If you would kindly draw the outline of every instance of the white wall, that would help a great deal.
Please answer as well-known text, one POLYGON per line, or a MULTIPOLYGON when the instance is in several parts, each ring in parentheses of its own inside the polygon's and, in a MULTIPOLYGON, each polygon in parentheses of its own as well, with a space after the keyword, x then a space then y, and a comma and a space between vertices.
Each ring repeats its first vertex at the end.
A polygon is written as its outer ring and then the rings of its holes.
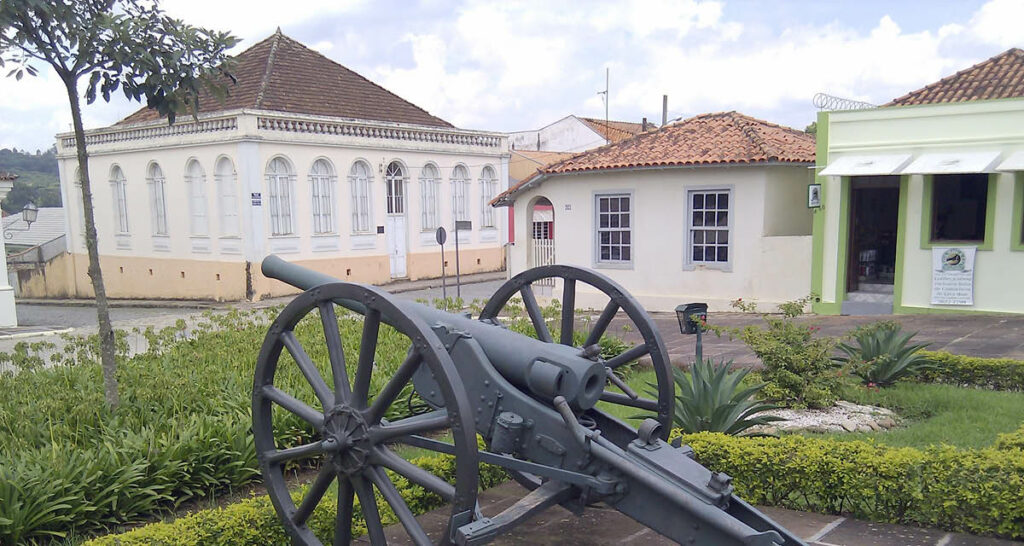
POLYGON ((569 116, 538 130, 509 133, 509 142, 515 150, 566 152, 580 152, 607 144, 605 138, 574 116, 569 116))
MULTIPOLYGON (((729 302, 737 298, 757 299, 768 309, 775 304, 805 296, 810 290, 810 236, 765 237, 766 191, 775 192, 780 186, 806 186, 807 167, 702 167, 658 170, 644 170, 557 176, 546 180, 539 186, 518 196, 515 209, 516 242, 509 257, 510 274, 515 274, 527 268, 529 247, 529 204, 537 196, 548 197, 554 208, 556 263, 595 268, 622 284, 650 310, 671 311, 678 303, 707 302, 713 310, 728 310, 729 302), (686 200, 688 189, 728 188, 732 190, 732 262, 729 271, 687 266, 685 262, 686 200), (595 264, 595 192, 633 192, 633 263, 628 269, 595 264)), ((790 204, 776 199, 768 214, 787 214, 795 210, 798 216, 807 217, 803 198, 790 204)), ((601 306, 604 301, 580 296, 577 304, 601 306)), ((809 217, 800 231, 810 234, 809 217)))

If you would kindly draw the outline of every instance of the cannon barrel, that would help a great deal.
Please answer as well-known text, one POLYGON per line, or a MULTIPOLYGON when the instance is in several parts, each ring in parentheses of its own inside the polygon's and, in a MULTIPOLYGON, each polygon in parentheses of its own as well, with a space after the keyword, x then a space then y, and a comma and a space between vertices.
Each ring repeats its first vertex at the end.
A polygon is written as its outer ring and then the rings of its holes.
MULTIPOLYGON (((413 302, 398 302, 403 312, 420 317, 429 325, 446 324, 470 335, 479 342, 488 359, 501 374, 513 384, 548 402, 556 396, 563 396, 573 408, 580 410, 592 408, 600 398, 606 382, 606 372, 603 364, 586 358, 579 349, 557 344, 551 344, 458 314, 450 313, 413 302)), ((264 276, 278 280, 303 290, 341 281, 329 275, 308 269, 272 255, 263 260, 261 269, 264 276)), ((336 304, 365 315, 365 308, 359 301, 341 300, 336 304)), ((382 317, 382 321, 388 323, 388 317, 382 317)))

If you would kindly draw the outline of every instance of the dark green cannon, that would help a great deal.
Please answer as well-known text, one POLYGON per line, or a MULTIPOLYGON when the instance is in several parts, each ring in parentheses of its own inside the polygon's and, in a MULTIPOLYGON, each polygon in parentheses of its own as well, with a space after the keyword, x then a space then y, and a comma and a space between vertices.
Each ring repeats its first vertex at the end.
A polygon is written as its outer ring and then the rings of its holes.
POLYGON ((378 500, 390 507, 413 544, 483 544, 556 503, 578 514, 595 502, 610 506, 680 544, 795 546, 803 542, 733 494, 731 478, 698 465, 688 447, 667 443, 675 392, 666 349, 652 320, 632 296, 613 281, 593 271, 569 266, 547 266, 529 270, 509 280, 495 293, 477 319, 395 299, 375 287, 343 282, 270 256, 263 263, 263 274, 305 290, 282 311, 269 329, 259 355, 253 389, 253 433, 264 480, 278 514, 295 544, 316 545, 329 541, 313 531, 309 517, 330 491, 338 501, 332 543, 349 544, 356 498, 372 544, 387 543, 378 500), (516 504, 497 514, 482 514, 477 502, 479 464, 500 465, 529 491, 516 504), (388 474, 392 472, 438 496, 450 505, 444 530, 430 535, 417 521, 388 474), (645 356, 656 375, 656 399, 638 396, 615 374, 617 368, 645 356), (625 321, 642 341, 613 358, 601 359, 598 342, 614 321, 625 321), (405 446, 454 456, 454 478, 445 479, 407 461, 399 453, 411 451, 405 446), (576 335, 575 297, 580 286, 590 294, 603 293, 609 300, 584 335, 576 335), (280 449, 274 425, 290 414, 306 422, 316 432, 312 442, 280 449), (297 505, 291 495, 285 471, 290 460, 317 460, 319 471, 297 505), (318 315, 327 351, 319 365, 295 334, 296 325, 307 315, 318 315), (375 358, 383 323, 392 330, 388 339, 400 338, 406 358, 386 374, 375 358), (536 334, 536 339, 502 327, 502 313, 513 297, 519 297, 536 334), (534 292, 534 284, 560 288, 561 311, 558 317, 544 317, 534 292), (650 415, 637 430, 600 409, 617 404, 650 415), (285 366, 298 367, 310 395, 289 392, 278 378, 285 366), (344 340, 338 321, 360 321, 358 339, 344 340), (556 340, 547 324, 558 325, 556 340), (478 448, 477 435, 483 438, 486 449, 478 448), (356 312, 338 314, 337 306, 356 312))

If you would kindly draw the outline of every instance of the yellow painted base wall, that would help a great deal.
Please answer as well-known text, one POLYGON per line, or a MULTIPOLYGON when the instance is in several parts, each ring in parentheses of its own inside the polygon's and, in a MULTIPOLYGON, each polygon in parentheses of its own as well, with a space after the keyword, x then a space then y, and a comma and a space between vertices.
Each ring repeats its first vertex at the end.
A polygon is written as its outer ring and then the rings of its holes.
MULTIPOLYGON (((231 301, 244 300, 248 296, 255 300, 294 294, 297 290, 281 282, 264 277, 256 264, 237 262, 101 256, 101 265, 108 297, 118 299, 177 299, 231 301), (251 292, 247 292, 247 276, 251 278, 251 292)), ((94 298, 88 271, 88 255, 76 253, 59 257, 48 264, 45 270, 33 273, 31 279, 21 285, 21 297, 60 298, 94 298)), ((343 281, 371 284, 385 284, 392 281, 388 256, 339 257, 313 260, 296 260, 297 264, 335 277, 343 281)), ((502 248, 464 249, 460 253, 460 267, 463 274, 502 270, 504 266, 504 253, 502 248)), ((408 279, 413 280, 440 277, 440 252, 408 254, 407 259, 408 279)), ((455 252, 445 252, 449 276, 455 273, 455 252)))

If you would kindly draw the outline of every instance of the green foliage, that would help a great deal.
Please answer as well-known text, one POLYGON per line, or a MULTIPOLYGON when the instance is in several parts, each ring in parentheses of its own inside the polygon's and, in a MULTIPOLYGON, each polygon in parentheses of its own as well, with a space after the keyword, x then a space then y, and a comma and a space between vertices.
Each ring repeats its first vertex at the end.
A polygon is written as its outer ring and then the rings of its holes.
POLYGON ((897 381, 932 366, 931 362, 920 351, 929 344, 908 344, 916 333, 902 334, 901 326, 885 327, 851 333, 855 343, 840 342, 836 347, 844 354, 833 359, 845 365, 866 384, 884 387, 890 386, 897 381))
POLYGON ((815 327, 798 324, 789 318, 764 315, 765 327, 748 326, 734 332, 744 341, 761 361, 764 366, 760 373, 767 384, 762 392, 765 397, 791 407, 823 408, 831 406, 837 398, 838 378, 831 355, 835 342, 831 337, 814 337, 815 327))
MULTIPOLYGON (((200 511, 167 523, 155 523, 125 533, 101 537, 86 543, 87 546, 127 546, 160 544, 166 546, 248 546, 254 544, 278 545, 285 546, 290 543, 268 497, 255 497, 221 508, 200 511)), ((440 498, 411 483, 403 477, 389 473, 399 492, 415 514, 426 512, 443 504, 440 498)), ((328 494, 316 508, 309 524, 316 534, 329 543, 334 531, 334 518, 337 511, 336 495, 328 494)), ((425 456, 410 461, 447 480, 453 479, 455 470, 454 460, 447 456, 425 456)), ((480 465, 480 488, 487 488, 503 482, 508 478, 499 467, 480 465)), ((366 532, 359 501, 355 499, 352 536, 360 536, 366 532)), ((385 503, 381 502, 378 492, 378 502, 382 523, 386 525, 397 522, 397 518, 385 503)), ((306 492, 302 488, 294 494, 296 501, 306 492)))
POLYGON ((709 431, 735 435, 744 434, 751 427, 783 420, 782 418, 758 414, 778 407, 758 401, 755 396, 767 383, 746 387, 742 383, 749 370, 730 371, 731 363, 714 364, 710 358, 692 365, 689 375, 677 368, 673 369, 675 383, 678 390, 674 412, 674 423, 684 431, 690 433, 709 431))
POLYGON ((803 315, 807 305, 817 296, 812 293, 802 298, 786 302, 781 303, 777 306, 779 311, 785 318, 794 318, 803 315))
POLYGON ((1024 483, 1024 459, 1019 451, 1002 451, 994 449, 963 450, 945 446, 923 449, 887 447, 860 441, 838 442, 825 439, 791 436, 776 438, 748 438, 702 433, 683 437, 683 441, 694 449, 700 462, 712 470, 725 472, 732 476, 739 495, 752 504, 763 504, 824 513, 841 514, 874 521, 920 525, 967 533, 999 536, 1016 539, 1024 538, 1024 496, 1019 495, 1024 483))
POLYGON ((933 383, 942 383, 961 386, 973 386, 1006 391, 1024 391, 1024 361, 1006 358, 987 358, 958 355, 943 351, 923 351, 922 355, 932 362, 934 366, 920 371, 915 378, 919 381, 933 383))
POLYGON ((756 299, 753 299, 744 301, 743 298, 738 298, 730 302, 730 306, 735 309, 741 312, 748 313, 757 313, 757 303, 756 299))
POLYGON ((1013 432, 999 435, 996 442, 995 447, 1000 450, 1024 450, 1024 424, 1020 428, 1013 432))

